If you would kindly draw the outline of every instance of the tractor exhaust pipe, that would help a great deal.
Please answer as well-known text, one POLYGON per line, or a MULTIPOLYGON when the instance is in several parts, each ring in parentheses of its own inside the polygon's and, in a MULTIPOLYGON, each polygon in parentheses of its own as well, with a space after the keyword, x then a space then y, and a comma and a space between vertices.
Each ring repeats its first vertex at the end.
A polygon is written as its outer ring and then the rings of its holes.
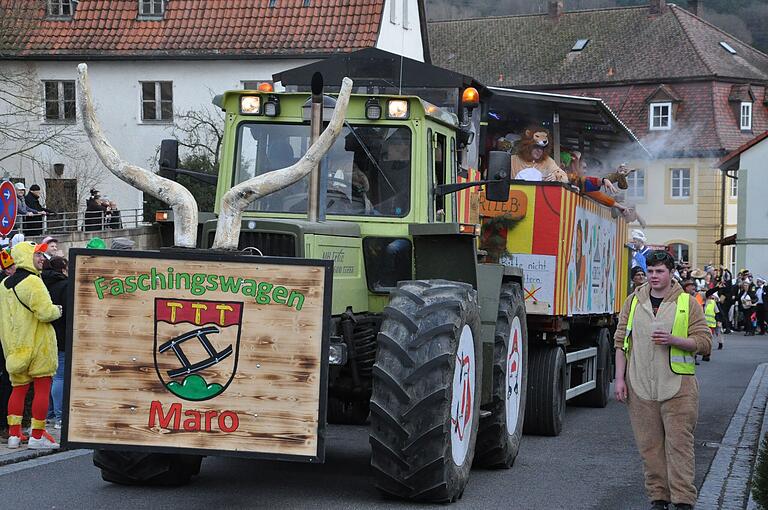
MULTIPOLYGON (((311 173, 328 151, 342 130, 353 85, 352 79, 344 78, 341 87, 337 102, 328 126, 320 135, 298 162, 291 166, 254 177, 233 187, 223 196, 213 245, 213 249, 237 250, 242 223, 242 213, 248 205, 257 199, 284 188, 300 180, 311 173)), ((310 197, 318 195, 310 192, 310 197)))
MULTIPOLYGON (((311 144, 314 144, 320 136, 322 131, 323 115, 323 79, 321 73, 317 72, 312 76, 311 87, 312 92, 310 118, 311 144)), ((307 213, 308 221, 313 222, 324 221, 324 210, 321 206, 321 184, 320 163, 319 159, 311 170, 308 192, 308 208, 307 213)))

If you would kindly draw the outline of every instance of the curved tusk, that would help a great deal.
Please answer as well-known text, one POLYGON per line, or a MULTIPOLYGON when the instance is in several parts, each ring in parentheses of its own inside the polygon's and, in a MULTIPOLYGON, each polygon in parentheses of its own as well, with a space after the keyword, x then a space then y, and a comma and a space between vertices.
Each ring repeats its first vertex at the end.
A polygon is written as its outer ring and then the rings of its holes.
POLYGON ((237 250, 241 228, 242 213, 248 205, 257 199, 284 188, 298 181, 310 173, 314 167, 328 151, 340 133, 342 129, 352 89, 353 81, 344 77, 334 111, 328 126, 297 163, 291 166, 277 170, 252 178, 233 187, 223 196, 213 245, 213 249, 237 250))
POLYGON ((174 242, 177 247, 195 248, 197 239, 198 213, 197 203, 190 191, 180 184, 169 179, 164 178, 146 169, 133 165, 121 159, 117 151, 106 138, 96 117, 91 95, 86 64, 82 63, 78 65, 79 78, 78 99, 80 113, 86 133, 92 146, 104 165, 116 176, 134 187, 168 204, 174 210, 174 242))

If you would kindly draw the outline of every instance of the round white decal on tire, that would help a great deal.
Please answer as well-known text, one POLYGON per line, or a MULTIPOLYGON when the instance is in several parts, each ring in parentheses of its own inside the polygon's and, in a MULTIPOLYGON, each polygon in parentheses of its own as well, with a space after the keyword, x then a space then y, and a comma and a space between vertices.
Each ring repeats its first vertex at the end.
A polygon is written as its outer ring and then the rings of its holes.
POLYGON ((510 331, 506 361, 506 371, 507 383, 505 403, 506 407, 506 416, 507 430, 510 435, 514 434, 517 425, 520 409, 523 362, 522 352, 523 344, 522 330, 519 318, 515 316, 510 327, 510 331))
POLYGON ((453 381, 453 389, 451 407, 451 445, 453 462, 460 467, 465 462, 469 448, 473 418, 472 414, 475 396, 475 358, 473 334, 469 325, 465 325, 461 333, 456 358, 453 381))

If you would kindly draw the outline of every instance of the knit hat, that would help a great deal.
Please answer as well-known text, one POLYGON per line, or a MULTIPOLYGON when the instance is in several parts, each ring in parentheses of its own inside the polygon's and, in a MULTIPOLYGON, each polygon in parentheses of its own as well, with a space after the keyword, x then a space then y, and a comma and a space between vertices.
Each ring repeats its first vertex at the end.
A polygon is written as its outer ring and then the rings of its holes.
POLYGON ((9 251, 5 250, 0 250, 0 269, 6 269, 13 265, 14 265, 14 260, 11 255, 9 251))
POLYGON ((112 240, 111 245, 111 249, 116 250, 131 250, 135 247, 135 242, 127 238, 120 237, 112 240))
POLYGON ((41 189, 39 185, 35 184, 34 184, 30 186, 29 191, 40 191, 41 189))
POLYGON ((91 249, 106 249, 106 244, 104 240, 98 237, 94 237, 87 243, 86 248, 91 249))

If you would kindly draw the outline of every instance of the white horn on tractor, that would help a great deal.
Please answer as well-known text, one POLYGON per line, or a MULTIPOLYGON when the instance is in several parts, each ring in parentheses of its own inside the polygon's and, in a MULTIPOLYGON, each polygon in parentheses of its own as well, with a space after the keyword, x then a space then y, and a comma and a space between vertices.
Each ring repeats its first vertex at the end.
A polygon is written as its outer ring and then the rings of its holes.
POLYGON ((223 196, 213 245, 213 249, 237 250, 241 228, 242 214, 248 205, 257 199, 291 185, 310 173, 328 151, 340 133, 342 129, 354 81, 344 77, 336 104, 328 126, 297 163, 291 166, 263 174, 243 182, 233 187, 223 196))
POLYGON ((158 175, 146 169, 130 164, 121 158, 117 151, 106 138, 96 117, 91 95, 86 64, 82 63, 78 65, 79 78, 78 99, 80 113, 86 133, 92 146, 104 165, 116 176, 134 187, 168 204, 174 210, 174 245, 180 247, 195 248, 197 243, 198 210, 197 203, 192 193, 181 184, 158 175))

